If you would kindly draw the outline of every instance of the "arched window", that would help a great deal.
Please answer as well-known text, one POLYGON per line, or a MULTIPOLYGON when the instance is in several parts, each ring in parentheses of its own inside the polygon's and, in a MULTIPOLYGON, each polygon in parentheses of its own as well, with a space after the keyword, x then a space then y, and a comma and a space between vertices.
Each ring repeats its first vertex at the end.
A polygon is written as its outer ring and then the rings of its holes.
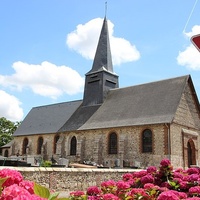
POLYGON ((190 139, 187 144, 187 148, 188 158, 188 167, 190 167, 192 165, 196 165, 196 160, 195 149, 195 145, 193 140, 191 139, 190 139))
POLYGON ((144 153, 148 153, 152 152, 152 131, 148 129, 145 129, 142 134, 142 152, 144 153))
POLYGON ((108 153, 111 154, 117 154, 118 146, 118 141, 117 134, 113 132, 113 134, 112 132, 109 136, 108 145, 108 153))
POLYGON ((37 147, 37 154, 41 154, 42 152, 43 138, 41 137, 38 138, 37 147))
POLYGON ((57 143, 59 139, 59 135, 56 135, 54 138, 54 150, 53 151, 55 155, 56 153, 56 151, 57 143))
POLYGON ((24 137, 22 149, 22 153, 23 155, 26 154, 26 149, 28 144, 28 140, 29 139, 25 138, 24 137))
POLYGON ((71 139, 70 146, 70 155, 76 155, 77 143, 77 141, 75 136, 74 135, 71 139))
POLYGON ((5 150, 4 155, 4 157, 8 157, 8 150, 5 150))

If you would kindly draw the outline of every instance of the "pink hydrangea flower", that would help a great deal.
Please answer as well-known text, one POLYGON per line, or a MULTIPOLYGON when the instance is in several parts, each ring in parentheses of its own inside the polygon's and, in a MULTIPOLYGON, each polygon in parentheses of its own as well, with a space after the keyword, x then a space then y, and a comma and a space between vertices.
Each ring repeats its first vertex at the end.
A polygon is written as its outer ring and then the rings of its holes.
POLYGON ((0 195, 0 200, 44 200, 44 198, 42 198, 33 194, 32 196, 26 189, 25 189, 21 187, 16 184, 14 184, 5 188, 4 189, 2 192, 1 197, 0 195))
POLYGON ((134 188, 127 194, 132 197, 137 196, 139 196, 148 197, 148 196, 144 189, 142 188, 134 188))
POLYGON ((190 175, 189 176, 189 180, 187 181, 191 182, 198 181, 199 177, 199 175, 197 174, 192 174, 190 175))
POLYGON ((141 178, 140 180, 142 184, 151 183, 155 182, 154 181, 154 177, 150 174, 148 174, 142 177, 141 178))
POLYGON ((109 187, 116 186, 116 182, 113 180, 107 180, 109 181, 105 181, 101 183, 101 186, 104 187, 109 187))
POLYGON ((141 170, 143 171, 135 172, 133 173, 133 177, 141 178, 142 177, 146 175, 147 175, 147 171, 145 170, 141 170))
POLYGON ((16 184, 18 185, 23 179, 23 178, 20 172, 16 171, 17 170, 7 169, 6 168, 1 170, 0 171, 0 178, 8 177, 8 179, 3 183, 3 187, 7 187, 11 185, 16 184))
POLYGON ((200 186, 196 186, 189 188, 189 194, 192 195, 200 195, 200 186))
POLYGON ((179 182, 179 185, 180 189, 184 190, 188 189, 188 182, 186 181, 183 181, 179 182))
POLYGON ((171 165, 171 164, 170 160, 166 159, 163 159, 160 163, 161 166, 164 167, 171 165))
POLYGON ((156 172, 157 170, 158 169, 154 166, 149 166, 147 169, 147 173, 151 173, 152 174, 156 172))
POLYGON ((120 200, 120 198, 113 194, 107 193, 109 194, 104 194, 103 196, 103 200, 120 200))
POLYGON ((27 190, 30 194, 34 194, 34 183, 31 181, 24 180, 20 182, 19 185, 21 187, 27 190))
POLYGON ((75 192, 71 192, 70 195, 70 196, 81 197, 83 195, 84 195, 86 194, 82 191, 73 191, 75 192))
POLYGON ((199 169, 195 168, 188 168, 187 171, 188 174, 199 174, 199 169))
POLYGON ((176 194, 175 195, 173 191, 169 190, 169 191, 162 192, 158 197, 157 200, 180 200, 178 196, 176 194))
POLYGON ((131 173, 125 173, 122 178, 124 181, 129 181, 127 180, 133 179, 133 174, 131 173))
POLYGON ((147 183, 144 185, 144 189, 147 190, 153 189, 158 190, 160 187, 151 183, 147 183))
POLYGON ((174 178, 178 178, 183 179, 183 174, 182 174, 178 172, 174 172, 173 175, 174 178))
POLYGON ((101 192, 101 190, 96 186, 92 186, 87 189, 87 194, 91 196, 95 196, 100 194, 101 192))
POLYGON ((119 191, 120 190, 125 190, 129 188, 130 188, 130 184, 127 182, 122 181, 118 181, 116 184, 116 185, 119 191))

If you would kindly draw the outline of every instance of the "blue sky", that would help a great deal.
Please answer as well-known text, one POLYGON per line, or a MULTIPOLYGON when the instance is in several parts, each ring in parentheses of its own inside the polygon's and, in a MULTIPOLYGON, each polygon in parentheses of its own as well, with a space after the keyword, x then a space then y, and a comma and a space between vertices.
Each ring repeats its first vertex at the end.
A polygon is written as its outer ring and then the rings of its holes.
MULTIPOLYGON (((96 48, 97 42, 105 13, 105 1, 101 0, 75 0, 71 1, 63 0, 21 0, 17 1, 9 0, 2 0, 0 3, 0 117, 5 117, 12 121, 20 121, 25 117, 32 107, 68 101, 78 100, 83 98, 84 79, 86 73, 92 68, 92 61, 96 48)), ((107 0, 107 16, 109 28, 111 46, 111 50, 113 55, 114 71, 119 77, 119 81, 120 87, 124 87, 146 83, 190 74, 192 78, 198 97, 200 98, 200 52, 190 43, 190 37, 196 34, 200 34, 200 21, 199 17, 200 9, 200 1, 196 0, 169 0, 165 1, 153 0, 128 0, 124 1, 120 0, 107 0)))

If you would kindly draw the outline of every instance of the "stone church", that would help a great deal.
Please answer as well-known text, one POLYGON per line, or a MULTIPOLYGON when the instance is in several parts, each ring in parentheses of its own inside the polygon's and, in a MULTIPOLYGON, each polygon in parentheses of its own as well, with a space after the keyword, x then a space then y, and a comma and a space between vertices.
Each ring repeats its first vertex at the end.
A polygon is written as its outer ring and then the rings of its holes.
POLYGON ((85 74, 85 85, 83 99, 75 101, 66 102, 43 106, 33 107, 14 134, 14 139, 10 144, 3 146, 3 153, 9 156, 21 156, 25 158, 42 158, 46 160, 65 158, 72 162, 79 162, 90 161, 110 167, 116 166, 116 160, 119 167, 139 167, 144 168, 150 165, 158 166, 162 158, 166 158, 170 159, 174 167, 180 167, 187 168, 193 165, 198 165, 200 161, 200 107, 197 95, 190 75, 183 76, 149 83, 122 88, 119 88, 118 79, 118 75, 114 73, 113 69, 108 30, 106 17, 105 16, 91 71, 85 74))

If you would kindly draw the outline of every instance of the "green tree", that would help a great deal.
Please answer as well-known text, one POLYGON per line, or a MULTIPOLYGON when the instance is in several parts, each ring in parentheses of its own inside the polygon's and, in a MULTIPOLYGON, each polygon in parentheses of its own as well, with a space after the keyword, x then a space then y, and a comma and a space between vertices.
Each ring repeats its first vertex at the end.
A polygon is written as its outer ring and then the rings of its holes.
POLYGON ((15 131, 20 124, 22 122, 14 122, 10 121, 3 117, 1 117, 0 120, 0 146, 2 146, 8 143, 12 140, 12 136, 15 131))

